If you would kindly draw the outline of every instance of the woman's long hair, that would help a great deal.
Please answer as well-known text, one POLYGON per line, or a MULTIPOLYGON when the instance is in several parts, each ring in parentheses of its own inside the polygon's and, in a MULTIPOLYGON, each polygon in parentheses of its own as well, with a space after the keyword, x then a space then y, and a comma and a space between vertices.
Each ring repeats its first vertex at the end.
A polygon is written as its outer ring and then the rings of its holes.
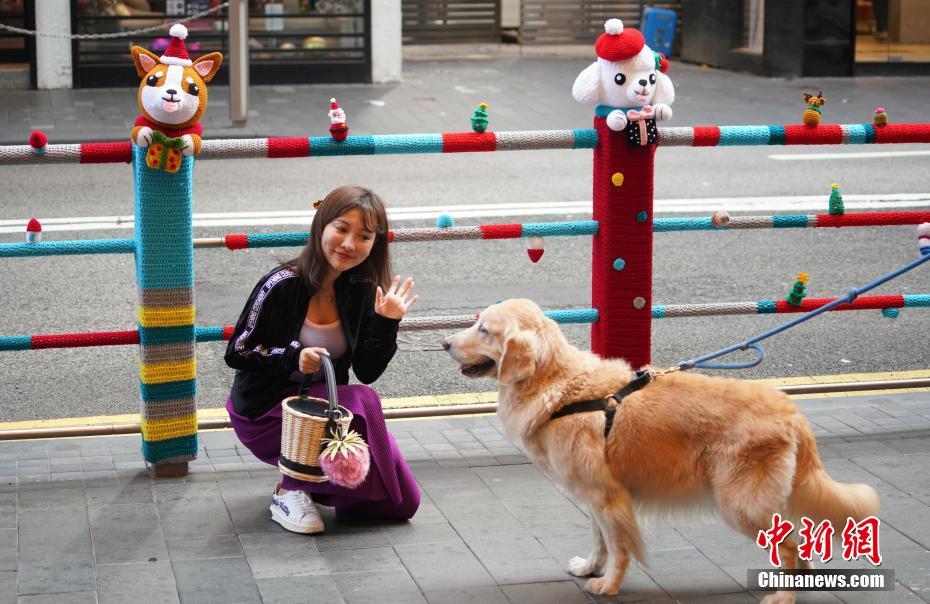
POLYGON ((282 264, 297 273, 311 291, 319 291, 325 276, 330 267, 324 256, 322 248, 322 234, 325 227, 335 219, 357 208, 361 210, 365 228, 375 233, 375 241, 368 257, 358 266, 346 272, 369 282, 372 292, 379 284, 385 291, 391 283, 391 266, 388 245, 388 222, 385 207, 379 196, 370 190, 359 186, 342 186, 331 191, 320 203, 311 224, 310 236, 308 242, 297 257, 282 264))

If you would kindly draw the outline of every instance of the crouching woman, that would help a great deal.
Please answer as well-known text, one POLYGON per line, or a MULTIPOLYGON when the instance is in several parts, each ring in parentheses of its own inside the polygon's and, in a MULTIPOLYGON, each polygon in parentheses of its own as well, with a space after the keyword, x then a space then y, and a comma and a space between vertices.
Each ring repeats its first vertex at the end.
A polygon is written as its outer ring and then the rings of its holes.
POLYGON ((271 519, 290 531, 304 533, 320 533, 325 527, 315 503, 334 507, 337 514, 404 520, 413 516, 419 505, 420 491, 392 435, 388 432, 378 394, 366 385, 348 385, 350 366, 361 383, 370 384, 382 374, 397 350, 396 340, 399 322, 415 300, 412 279, 391 278, 387 217, 383 203, 375 193, 362 187, 344 186, 334 190, 321 201, 313 219, 308 243, 296 258, 282 264, 263 277, 253 290, 232 333, 225 356, 226 364, 237 370, 227 406, 233 428, 240 441, 260 460, 276 466, 280 452, 282 422, 281 399, 297 394, 305 374, 313 376, 309 396, 327 399, 320 354, 328 354, 334 363, 339 402, 354 414, 351 429, 359 432, 371 448, 371 470, 363 483, 353 490, 327 482, 311 483, 284 476, 272 494, 271 519))

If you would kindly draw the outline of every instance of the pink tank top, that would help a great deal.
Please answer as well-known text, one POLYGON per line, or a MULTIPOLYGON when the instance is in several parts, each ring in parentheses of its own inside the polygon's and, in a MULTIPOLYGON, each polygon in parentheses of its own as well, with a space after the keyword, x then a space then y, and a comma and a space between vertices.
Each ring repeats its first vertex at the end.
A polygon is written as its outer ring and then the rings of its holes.
MULTIPOLYGON (((339 320, 328 324, 317 324, 305 319, 299 335, 299 341, 305 347, 323 347, 330 353, 331 360, 335 361, 346 354, 348 346, 339 320)), ((303 374, 297 370, 291 374, 291 381, 301 382, 303 378, 303 374)), ((323 371, 321 367, 313 376, 313 381, 323 381, 323 371)))

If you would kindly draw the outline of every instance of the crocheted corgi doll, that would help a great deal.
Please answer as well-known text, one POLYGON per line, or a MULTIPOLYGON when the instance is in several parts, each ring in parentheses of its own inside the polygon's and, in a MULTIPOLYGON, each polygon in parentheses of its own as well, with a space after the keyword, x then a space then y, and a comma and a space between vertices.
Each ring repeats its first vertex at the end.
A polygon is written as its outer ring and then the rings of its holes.
POLYGON ((605 22, 605 31, 594 44, 597 60, 580 73, 572 87, 573 98, 582 103, 596 106, 595 113, 598 118, 606 120, 607 127, 615 132, 626 130, 629 142, 637 146, 655 143, 657 138, 656 122, 670 119, 672 115, 671 105, 675 97, 674 86, 666 74, 669 64, 665 56, 649 49, 640 31, 625 27, 620 19, 610 19, 605 22))
POLYGON ((132 46, 131 54, 141 81, 138 92, 138 98, 141 114, 136 120, 130 139, 140 147, 148 147, 146 163, 151 168, 174 172, 179 169, 184 156, 196 156, 201 148, 202 127, 199 122, 207 106, 208 96, 206 83, 210 81, 220 68, 223 58, 221 53, 213 52, 192 61, 187 52, 184 41, 187 36, 187 28, 180 24, 175 24, 170 28, 171 41, 161 58, 140 46, 132 46))

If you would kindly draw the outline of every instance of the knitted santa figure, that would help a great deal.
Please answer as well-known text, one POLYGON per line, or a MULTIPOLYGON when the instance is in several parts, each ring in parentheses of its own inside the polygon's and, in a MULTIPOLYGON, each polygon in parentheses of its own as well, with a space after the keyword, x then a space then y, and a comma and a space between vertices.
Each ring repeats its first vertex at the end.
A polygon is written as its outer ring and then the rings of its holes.
POLYGON ((330 110, 328 114, 331 123, 330 132, 333 139, 337 141, 343 141, 347 137, 349 129, 346 123, 346 118, 344 110, 340 107, 335 98, 331 98, 330 103, 330 110))

